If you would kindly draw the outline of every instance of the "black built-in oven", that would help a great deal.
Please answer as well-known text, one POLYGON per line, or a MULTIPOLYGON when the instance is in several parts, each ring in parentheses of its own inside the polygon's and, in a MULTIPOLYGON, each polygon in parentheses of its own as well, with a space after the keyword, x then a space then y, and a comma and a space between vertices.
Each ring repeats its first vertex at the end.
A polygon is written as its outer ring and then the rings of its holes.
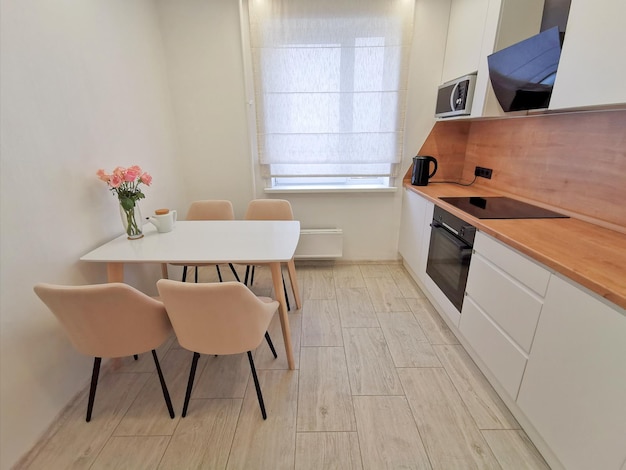
POLYGON ((476 229, 471 225, 437 206, 435 206, 431 233, 426 272, 456 308, 460 312, 462 307, 476 229))

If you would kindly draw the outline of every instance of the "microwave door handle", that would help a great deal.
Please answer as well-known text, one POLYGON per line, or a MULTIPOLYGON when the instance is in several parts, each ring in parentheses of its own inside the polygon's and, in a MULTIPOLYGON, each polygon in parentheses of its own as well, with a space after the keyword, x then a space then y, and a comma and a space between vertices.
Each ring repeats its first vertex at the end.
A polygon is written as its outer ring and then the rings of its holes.
POLYGON ((457 90, 459 86, 459 82, 457 82, 454 86, 451 93, 450 100, 450 107, 452 111, 455 111, 456 109, 455 98, 457 90))

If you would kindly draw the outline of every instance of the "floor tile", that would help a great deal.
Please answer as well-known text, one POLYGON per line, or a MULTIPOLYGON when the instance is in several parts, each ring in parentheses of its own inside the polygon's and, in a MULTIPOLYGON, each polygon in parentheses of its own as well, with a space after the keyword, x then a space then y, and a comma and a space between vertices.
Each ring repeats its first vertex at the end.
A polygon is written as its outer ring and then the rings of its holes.
POLYGON ((340 317, 336 300, 326 300, 308 299, 303 307, 302 328, 302 347, 317 346, 342 346, 343 344, 340 317))
POLYGON ((359 288, 343 287, 336 289, 337 301, 342 327, 346 328, 355 327, 378 327, 379 325, 367 288, 359 288))
POLYGON ((332 348, 328 347, 318 348, 307 347, 302 349, 301 357, 298 401, 297 432, 316 431, 355 431, 353 406, 348 377, 344 349, 338 347, 332 348))
POLYGON ((314 268, 306 271, 304 279, 303 299, 325 299, 327 300, 335 298, 335 286, 332 268, 314 268))
POLYGON ((482 433, 495 455, 503 469, 526 470, 548 470, 550 468, 524 432, 520 430, 484 430, 482 433))
POLYGON ((263 420, 259 407, 253 383, 250 381, 244 400, 233 442, 227 466, 229 470, 239 469, 243 470, 264 469, 292 469, 294 465, 297 403, 298 371, 284 371, 280 370, 272 371, 258 371, 259 380, 263 395, 267 412, 267 420, 263 420))
POLYGON ((353 264, 351 265, 345 264, 333 266, 333 274, 335 285, 335 289, 350 288, 364 288, 365 286, 364 280, 359 265, 353 264))
POLYGON ((405 469, 430 469, 431 467, 414 420, 412 418, 406 398, 402 396, 392 397, 363 397, 354 397, 355 412, 364 469, 376 470, 385 468, 392 469, 400 468, 405 469))
POLYGON ((400 312, 396 313, 388 313, 378 314, 378 319, 394 362, 396 367, 441 367, 441 364, 435 353, 432 345, 428 342, 426 337, 415 317, 411 312, 400 312))
POLYGON ((443 368, 423 368, 421 369, 399 369, 399 375, 408 400, 431 463, 434 469, 451 470, 482 469, 501 469, 498 463, 443 368))
POLYGON ((399 395, 403 394, 398 376, 382 332, 379 328, 344 328, 344 335, 345 349, 352 395, 399 395))
POLYGON ((414 314, 431 344, 459 344, 459 341, 448 327, 445 322, 435 310, 433 306, 425 299, 406 299, 410 309, 414 314))
POLYGON ((376 277, 374 278, 364 278, 375 312, 393 312, 410 311, 410 308, 392 277, 376 277))
POLYGON ((151 470, 157 467, 170 441, 171 436, 131 436, 127 437, 111 437, 89 470, 96 470, 128 468, 135 470, 151 470))
POLYGON ((84 391, 62 418, 63 422, 38 450, 37 454, 28 458, 24 468, 33 469, 83 469, 91 466, 128 409, 135 400, 147 380, 151 378, 149 374, 108 374, 100 379, 96 395, 91 422, 85 423, 88 393, 88 389, 84 391))
POLYGON ((295 470, 360 470, 363 468, 361 460, 358 437, 357 432, 316 432, 312 433, 298 433, 296 436, 296 453, 295 470))
POLYGON ((190 402, 187 416, 181 419, 178 427, 159 465, 159 470, 198 469, 225 469, 242 405, 242 399, 195 399, 190 402))
POLYGON ((433 347, 448 375, 451 379, 470 413, 480 429, 520 429, 519 425, 510 412, 464 349, 459 345, 435 345, 433 347))

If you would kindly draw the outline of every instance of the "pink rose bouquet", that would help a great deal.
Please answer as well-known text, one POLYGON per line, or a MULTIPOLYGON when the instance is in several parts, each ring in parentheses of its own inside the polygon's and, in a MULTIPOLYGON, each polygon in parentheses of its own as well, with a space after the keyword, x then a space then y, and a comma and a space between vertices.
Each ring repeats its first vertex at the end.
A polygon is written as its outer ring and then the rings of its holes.
POLYGON ((107 174, 102 168, 97 171, 98 178, 106 183, 111 192, 117 196, 121 207, 125 213, 126 218, 125 223, 126 231, 131 239, 136 235, 141 235, 141 224, 136 221, 134 215, 135 207, 138 200, 146 198, 140 188, 141 183, 149 187, 152 181, 152 175, 142 171, 140 167, 135 165, 128 168, 116 167, 111 174, 107 174))

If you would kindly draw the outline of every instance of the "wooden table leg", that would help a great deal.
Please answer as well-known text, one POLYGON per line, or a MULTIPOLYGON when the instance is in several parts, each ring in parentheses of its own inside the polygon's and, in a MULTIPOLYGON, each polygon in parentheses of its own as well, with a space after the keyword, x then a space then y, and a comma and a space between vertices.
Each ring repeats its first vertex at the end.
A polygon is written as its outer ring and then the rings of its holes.
MULTIPOLYGON (((109 283, 118 282, 123 282, 124 276, 124 263, 109 262, 107 265, 107 279, 109 283)), ((116 370, 120 368, 122 363, 121 358, 111 358, 111 366, 112 370, 116 370)))
POLYGON ((124 263, 109 262, 107 265, 107 277, 109 283, 116 282, 123 282, 124 276, 124 263))
POLYGON ((300 293, 298 286, 296 274, 295 264, 292 258, 287 264, 291 285, 295 300, 297 309, 302 309, 302 304, 301 300, 300 293))
POLYGON ((275 263, 270 263, 270 268, 272 276, 274 291, 276 298, 279 302, 279 314, 287 358, 289 369, 295 369, 295 364, 293 354, 289 321, 287 311, 282 278, 281 264, 277 262, 275 263))
POLYGON ((168 272, 167 263, 163 263, 161 264, 162 278, 164 279, 168 279, 168 272))

